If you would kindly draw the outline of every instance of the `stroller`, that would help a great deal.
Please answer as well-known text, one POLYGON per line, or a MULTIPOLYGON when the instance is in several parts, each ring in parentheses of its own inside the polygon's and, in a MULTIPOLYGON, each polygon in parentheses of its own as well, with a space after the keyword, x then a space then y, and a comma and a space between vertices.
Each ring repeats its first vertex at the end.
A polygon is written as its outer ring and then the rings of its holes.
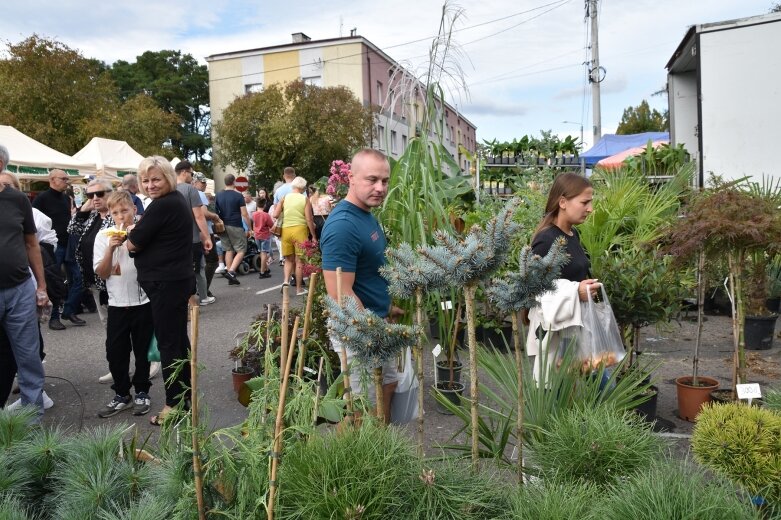
POLYGON ((239 265, 237 270, 238 274, 245 275, 249 273, 250 269, 252 269, 256 272, 260 273, 261 264, 261 260, 258 247, 254 239, 250 238, 247 241, 247 249, 240 265, 239 265))

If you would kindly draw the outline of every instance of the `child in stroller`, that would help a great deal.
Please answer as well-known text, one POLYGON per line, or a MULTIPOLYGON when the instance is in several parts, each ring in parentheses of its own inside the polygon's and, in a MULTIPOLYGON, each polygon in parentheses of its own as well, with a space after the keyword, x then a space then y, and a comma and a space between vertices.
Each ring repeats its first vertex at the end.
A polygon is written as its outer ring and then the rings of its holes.
POLYGON ((251 269, 259 273, 261 266, 261 261, 259 251, 254 239, 247 239, 247 248, 243 259, 237 270, 238 274, 244 275, 248 274, 251 269))

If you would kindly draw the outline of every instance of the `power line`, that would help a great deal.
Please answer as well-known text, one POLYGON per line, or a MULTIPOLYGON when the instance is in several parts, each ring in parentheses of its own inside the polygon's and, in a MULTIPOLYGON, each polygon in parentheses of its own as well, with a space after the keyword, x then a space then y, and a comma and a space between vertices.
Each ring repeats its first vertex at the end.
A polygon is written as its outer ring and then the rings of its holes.
MULTIPOLYGON (((461 31, 478 27, 493 23, 548 7, 553 5, 554 7, 510 27, 484 37, 462 44, 462 46, 471 44, 497 35, 524 24, 570 2, 572 0, 558 0, 537 7, 471 26, 455 30, 453 32, 461 31)), ((220 81, 240 78, 262 74, 300 68, 300 64, 298 65, 287 66, 250 74, 243 74, 212 79, 209 80, 210 83, 220 81)), ((319 61, 322 64, 333 62, 366 54, 369 51, 362 51, 360 52, 319 61)), ((426 41, 437 36, 431 36, 384 47, 384 49, 391 49, 426 41)))

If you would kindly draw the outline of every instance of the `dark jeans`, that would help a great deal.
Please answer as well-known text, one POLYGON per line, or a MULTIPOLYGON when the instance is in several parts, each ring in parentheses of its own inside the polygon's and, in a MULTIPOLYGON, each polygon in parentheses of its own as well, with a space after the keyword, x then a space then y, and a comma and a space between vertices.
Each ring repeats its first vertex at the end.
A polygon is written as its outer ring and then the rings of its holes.
POLYGON ((193 294, 194 282, 192 277, 183 280, 144 282, 139 283, 150 300, 154 330, 158 343, 158 348, 160 352, 163 376, 165 383, 166 405, 175 406, 182 397, 183 392, 185 399, 189 399, 190 375, 189 366, 184 366, 173 383, 168 385, 169 378, 174 372, 173 363, 182 360, 187 360, 189 356, 190 345, 187 330, 187 317, 189 296, 193 294))
POLYGON ((153 332, 151 304, 147 303, 139 306, 121 307, 108 306, 106 356, 114 383, 112 387, 117 395, 124 396, 129 395, 131 384, 129 374, 130 352, 135 356, 135 372, 131 383, 136 393, 149 391, 151 384, 149 377, 150 365, 148 358, 148 351, 153 332))
MULTIPOLYGON (((219 264, 219 259, 215 246, 210 251, 205 253, 205 273, 207 285, 207 292, 210 286, 214 276, 216 270, 219 264)), ((212 243, 216 245, 216 241, 220 238, 212 236, 212 243)))
MULTIPOLYGON (((64 266, 68 283, 67 295, 65 301, 62 313, 68 315, 75 313, 81 302, 83 283, 80 269, 74 258, 66 254, 68 248, 66 244, 58 244, 55 253, 55 260, 57 265, 64 266)), ((60 315, 60 310, 58 306, 53 306, 51 316, 52 319, 59 319, 60 315)))

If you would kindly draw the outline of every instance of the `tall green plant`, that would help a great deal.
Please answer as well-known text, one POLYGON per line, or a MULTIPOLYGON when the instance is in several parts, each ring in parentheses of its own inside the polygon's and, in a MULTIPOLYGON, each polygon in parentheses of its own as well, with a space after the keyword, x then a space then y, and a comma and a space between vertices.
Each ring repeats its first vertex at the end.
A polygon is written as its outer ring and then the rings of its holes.
POLYGON ((594 193, 593 212, 585 222, 577 227, 582 245, 592 260, 592 271, 599 272, 605 252, 613 252, 620 248, 629 249, 646 245, 657 241, 664 236, 667 227, 677 216, 683 195, 688 192, 688 185, 693 169, 689 164, 679 169, 672 179, 660 186, 652 186, 641 173, 622 170, 602 173, 593 177, 594 193))

